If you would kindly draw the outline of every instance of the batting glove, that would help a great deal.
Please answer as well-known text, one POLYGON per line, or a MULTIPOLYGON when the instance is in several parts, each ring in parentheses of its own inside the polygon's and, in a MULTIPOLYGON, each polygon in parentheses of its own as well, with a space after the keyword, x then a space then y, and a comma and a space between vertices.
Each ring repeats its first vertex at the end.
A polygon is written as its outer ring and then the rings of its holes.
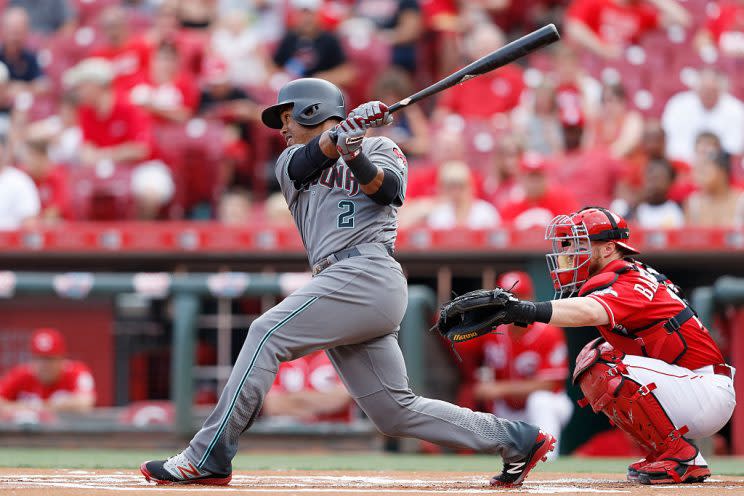
POLYGON ((351 115, 337 125, 334 129, 337 135, 336 147, 339 153, 346 162, 350 161, 357 157, 361 151, 362 141, 366 133, 365 120, 361 117, 351 115))
POLYGON ((362 117, 365 121, 365 127, 380 127, 391 124, 394 121, 392 115, 390 115, 388 107, 385 103, 378 101, 372 101, 363 104, 355 108, 348 116, 362 117))

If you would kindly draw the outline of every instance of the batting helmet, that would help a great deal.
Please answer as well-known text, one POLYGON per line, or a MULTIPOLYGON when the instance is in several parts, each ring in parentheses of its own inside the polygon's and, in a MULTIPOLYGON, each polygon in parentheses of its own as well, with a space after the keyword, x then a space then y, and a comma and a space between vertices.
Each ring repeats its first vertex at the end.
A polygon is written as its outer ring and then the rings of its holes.
POLYGON ((546 231, 546 239, 552 241, 552 252, 546 255, 547 260, 557 297, 573 295, 590 278, 589 269, 592 241, 612 241, 628 254, 636 254, 640 252, 629 244, 630 231, 626 221, 620 216, 604 208, 598 207, 588 207, 571 214, 557 216, 551 222, 546 231))
POLYGON ((281 112, 291 105, 293 119, 301 125, 310 127, 318 125, 330 118, 338 118, 342 120, 346 118, 344 97, 340 89, 333 84, 325 80, 314 78, 304 78, 289 82, 280 89, 278 96, 278 103, 265 109, 262 114, 262 120, 265 125, 271 128, 282 129, 281 112))

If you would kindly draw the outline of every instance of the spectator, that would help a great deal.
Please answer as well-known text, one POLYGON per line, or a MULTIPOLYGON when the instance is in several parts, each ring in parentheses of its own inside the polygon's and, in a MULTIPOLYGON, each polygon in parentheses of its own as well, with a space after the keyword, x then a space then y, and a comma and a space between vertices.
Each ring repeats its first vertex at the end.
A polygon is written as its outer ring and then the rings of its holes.
POLYGON ((8 69, 4 63, 0 62, 0 136, 8 136, 11 132, 11 113, 13 109, 14 101, 11 89, 10 77, 8 69))
POLYGON ((569 38, 580 46, 606 59, 616 59, 622 56, 625 48, 630 44, 637 43, 644 34, 661 26, 665 27, 674 24, 689 26, 691 18, 687 10, 674 0, 572 0, 566 14, 566 32, 569 38))
POLYGON ((12 419, 27 418, 26 412, 38 415, 63 412, 82 414, 91 411, 95 403, 96 396, 94 380, 89 368, 82 362, 66 359, 66 345, 62 334, 55 329, 46 328, 36 330, 31 337, 31 362, 18 365, 0 378, 0 413, 12 419))
POLYGON ((50 128, 53 137, 49 147, 49 155, 51 160, 56 163, 70 165, 77 165, 80 160, 80 153, 83 141, 82 132, 78 124, 77 111, 77 104, 72 93, 68 92, 63 96, 58 109, 58 114, 45 120, 50 128))
POLYGON ((607 149, 602 147, 597 147, 582 149, 580 145, 582 140, 583 130, 580 126, 563 126, 565 154, 558 160, 561 166, 550 169, 549 174, 552 183, 562 185, 570 189, 583 205, 592 205, 608 207, 613 198, 618 197, 625 198, 626 180, 626 167, 624 163, 613 158, 607 149))
POLYGON ((20 7, 26 10, 29 17, 31 30, 36 33, 42 33, 46 35, 63 32, 71 32, 76 24, 76 13, 69 0, 10 0, 9 7, 20 7))
POLYGON ((216 6, 214 0, 180 0, 177 2, 178 10, 178 16, 182 27, 187 29, 198 30, 208 30, 216 17, 216 6))
MULTIPOLYGON (((524 87, 522 70, 514 64, 510 64, 467 82, 467 84, 454 86, 442 95, 434 116, 435 122, 441 122, 444 117, 451 113, 458 114, 467 119, 491 119, 495 114, 511 112, 519 103, 524 87)), ((464 45, 468 61, 473 61, 499 48, 505 44, 505 37, 499 28, 492 24, 480 23, 466 36, 464 45)))
POLYGON ((274 192, 264 201, 264 210, 266 221, 268 225, 277 228, 295 228, 294 220, 288 207, 285 197, 279 192, 274 192))
POLYGON ((322 0, 291 0, 290 4, 296 13, 296 22, 294 27, 285 34, 276 51, 273 58, 274 64, 280 69, 284 71, 292 78, 313 77, 325 79, 339 86, 351 84, 354 78, 354 71, 348 62, 339 40, 336 35, 323 29, 320 23, 319 12, 322 0))
POLYGON ((227 65, 230 82, 234 85, 247 85, 255 87, 261 87, 267 83, 270 64, 270 57, 266 52, 266 48, 260 30, 253 24, 248 24, 246 16, 231 14, 220 18, 218 25, 212 32, 210 41, 212 56, 223 60, 227 65))
POLYGON ((247 2, 244 0, 217 0, 218 18, 221 19, 228 17, 238 17, 251 20, 250 28, 257 32, 259 39, 266 43, 277 43, 284 33, 286 13, 284 0, 255 0, 251 2, 247 2))
POLYGON ((588 74, 581 64, 577 49, 568 43, 559 43, 553 51, 553 69, 548 77, 556 82, 556 96, 561 119, 564 125, 579 126, 586 120, 596 118, 601 100, 602 88, 600 83, 588 74))
POLYGON ((430 228, 439 229, 467 228, 474 229, 484 229, 496 227, 502 222, 499 213, 494 206, 483 200, 476 198, 474 190, 473 178, 470 170, 464 162, 453 161, 442 164, 439 169, 438 179, 439 197, 426 219, 427 224, 430 228))
POLYGON ((252 204, 250 194, 246 191, 235 189, 236 190, 227 191, 221 196, 217 210, 217 217, 218 221, 226 225, 238 227, 248 227, 250 224, 252 204))
POLYGON ((511 223, 515 229, 545 228, 555 216, 567 212, 572 212, 579 209, 579 205, 573 197, 570 191, 562 187, 550 184, 547 174, 547 169, 552 166, 544 157, 530 152, 524 154, 521 163, 521 172, 518 191, 513 197, 500 211, 505 221, 511 223))
POLYGON ((523 146, 516 134, 505 134, 496 142, 496 149, 490 167, 486 169, 486 174, 481 183, 483 197, 499 209, 503 208, 506 204, 519 197, 518 178, 523 152, 523 146))
POLYGON ((124 95, 115 92, 112 83, 115 74, 112 66, 106 59, 92 58, 83 61, 71 69, 66 78, 74 90, 80 104, 78 115, 84 143, 80 159, 86 166, 95 166, 97 170, 108 170, 116 164, 132 164, 131 190, 137 205, 138 215, 145 219, 155 218, 159 212, 173 197, 175 187, 169 168, 156 159, 151 131, 152 124, 150 117, 128 101, 124 95))
POLYGON ((157 123, 174 122, 183 122, 190 118, 196 109, 199 97, 198 90, 189 75, 182 72, 179 62, 179 55, 174 45, 168 44, 163 44, 157 50, 151 62, 148 74, 140 82, 133 86, 129 93, 130 101, 134 104, 149 112, 157 123))
POLYGON ((643 118, 639 112, 628 107, 627 96, 624 88, 620 83, 615 84, 607 84, 603 87, 601 103, 597 117, 591 120, 587 131, 588 135, 586 140, 589 148, 598 146, 607 147, 614 158, 621 159, 626 157, 636 150, 640 143, 643 131, 643 118))
POLYGON ((12 230, 32 226, 35 222, 40 210, 39 194, 33 181, 26 173, 8 164, 8 154, 4 139, 0 141, 0 230, 12 230))
POLYGON ((48 152, 50 143, 53 137, 53 129, 44 121, 40 121, 29 126, 26 133, 25 145, 23 149, 23 169, 27 172, 34 182, 38 191, 41 207, 39 219, 47 223, 55 223, 70 216, 70 201, 67 169, 63 166, 54 163, 50 160, 48 152))
MULTIPOLYGON (((574 406, 564 390, 568 373, 567 349, 562 329, 545 324, 535 323, 527 327, 521 327, 513 324, 497 327, 497 333, 489 335, 481 341, 483 366, 478 370, 477 377, 471 379, 474 398, 488 404, 487 410, 502 418, 524 421, 536 425, 558 438, 571 416, 574 406)), ((529 275, 523 272, 507 272, 500 277, 497 283, 499 287, 511 288, 520 299, 534 299, 533 283, 529 275)), ((552 456, 558 453, 557 448, 552 456)))
POLYGON ((0 49, 0 61, 8 68, 11 84, 9 89, 11 98, 25 91, 38 91, 43 89, 43 73, 38 63, 36 55, 28 46, 29 19, 25 9, 18 7, 11 7, 4 12, 2 20, 2 31, 0 35, 2 42, 0 49))
POLYGON ((676 94, 667 103, 662 114, 662 123, 667 139, 667 158, 691 162, 693 158, 695 138, 701 131, 709 131, 718 136, 726 152, 736 155, 744 152, 744 103, 726 91, 726 80, 724 75, 711 68, 701 70, 695 91, 686 91, 676 94))
POLYGON ((144 39, 131 39, 129 33, 127 22, 127 13, 122 7, 112 6, 103 11, 99 21, 104 40, 102 46, 92 52, 92 57, 103 58, 111 63, 115 72, 114 84, 117 91, 127 92, 137 83, 147 76, 150 62, 150 48, 144 39))
POLYGON ((707 20, 697 33, 694 42, 701 56, 707 61, 709 54, 714 55, 720 52, 724 56, 737 58, 744 56, 744 23, 742 19, 744 15, 744 0, 723 0, 718 2, 710 2, 706 8, 707 20))
POLYGON ((685 205, 685 220, 688 225, 698 227, 711 227, 730 228, 744 225, 744 192, 731 186, 731 157, 724 151, 710 154, 702 159, 701 163, 695 165, 693 172, 699 190, 689 196, 685 205))
POLYGON ((373 20, 381 32, 384 38, 392 47, 391 61, 392 65, 399 67, 413 74, 417 67, 416 58, 417 46, 416 42, 422 36, 423 22, 418 0, 356 0, 354 12, 356 16, 373 20))
POLYGON ((524 137, 525 150, 545 155, 559 155, 563 150, 563 144, 562 127, 560 117, 560 111, 554 86, 548 82, 544 82, 531 93, 531 98, 518 107, 513 115, 514 131, 524 137))
POLYGON ((289 417, 306 422, 329 421, 341 421, 350 422, 352 418, 354 402, 341 381, 329 359, 323 351, 316 352, 294 360, 280 364, 275 382, 265 399, 263 406, 263 413, 271 417, 289 417))
MULTIPOLYGON (((392 125, 371 129, 370 134, 387 136, 398 144, 409 159, 425 156, 430 150, 429 124, 425 115, 419 106, 414 105, 405 107, 396 114, 392 125)), ((412 81, 408 75, 400 69, 390 68, 378 76, 373 88, 373 99, 391 104, 401 100, 414 92, 412 81)))
POLYGON ((675 170, 670 163, 663 159, 650 161, 645 170, 645 178, 642 201, 638 205, 632 215, 639 226, 645 229, 670 229, 682 227, 685 221, 683 212, 679 205, 669 197, 671 188, 674 182, 676 174, 675 170))

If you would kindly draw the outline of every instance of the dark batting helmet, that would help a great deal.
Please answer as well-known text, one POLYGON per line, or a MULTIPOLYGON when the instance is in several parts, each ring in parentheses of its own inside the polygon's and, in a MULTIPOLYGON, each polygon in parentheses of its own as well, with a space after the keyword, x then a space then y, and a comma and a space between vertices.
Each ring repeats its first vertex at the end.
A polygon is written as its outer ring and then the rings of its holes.
POLYGON ((278 96, 278 103, 265 109, 262 114, 262 120, 265 125, 271 128, 282 129, 281 112, 291 105, 292 109, 292 116, 297 123, 306 126, 316 126, 330 118, 337 118, 342 120, 346 118, 344 97, 340 89, 333 84, 325 80, 314 78, 304 78, 289 82, 280 89, 278 96))

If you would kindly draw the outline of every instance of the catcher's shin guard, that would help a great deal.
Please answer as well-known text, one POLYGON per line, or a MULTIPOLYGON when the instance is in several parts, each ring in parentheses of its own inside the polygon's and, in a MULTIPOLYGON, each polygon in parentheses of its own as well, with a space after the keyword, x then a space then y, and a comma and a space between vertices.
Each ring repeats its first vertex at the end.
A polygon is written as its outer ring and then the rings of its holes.
MULTIPOLYGON (((643 386, 628 376, 626 366, 622 363, 623 354, 602 340, 595 340, 584 348, 577 358, 577 363, 574 375, 574 383, 578 383, 586 398, 579 401, 580 406, 591 405, 594 412, 602 412, 607 415, 611 423, 630 435, 641 447, 647 453, 646 460, 649 464, 639 463, 633 464, 629 467, 628 478, 644 481, 641 476, 649 465, 655 468, 655 474, 661 479, 659 472, 668 473, 667 469, 677 475, 682 472, 680 479, 684 479, 684 470, 676 466, 686 462, 691 464, 699 453, 695 445, 683 436, 688 430, 686 426, 676 428, 652 391, 657 388, 654 382, 643 386)), ((663 480, 669 482, 674 477, 670 475, 663 480)), ((701 471, 693 476, 698 477, 702 475, 701 471)))

